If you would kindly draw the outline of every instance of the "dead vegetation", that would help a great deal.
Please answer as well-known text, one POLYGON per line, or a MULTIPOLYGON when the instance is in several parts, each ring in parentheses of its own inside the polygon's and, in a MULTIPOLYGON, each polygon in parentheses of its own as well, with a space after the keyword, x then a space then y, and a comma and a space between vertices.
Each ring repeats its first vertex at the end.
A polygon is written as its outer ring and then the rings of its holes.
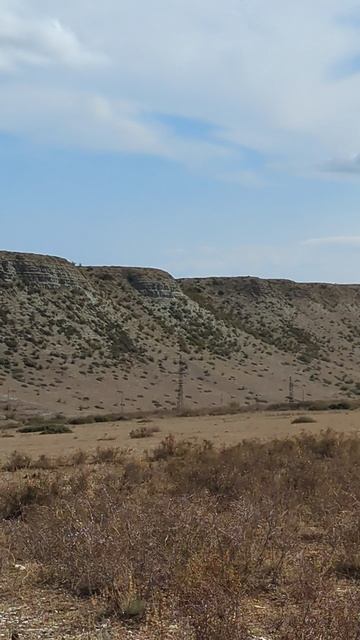
POLYGON ((133 439, 138 439, 150 437, 155 433, 158 433, 160 430, 158 426, 153 425, 147 426, 148 425, 143 425, 141 426, 140 426, 135 429, 131 430, 129 436, 133 439))
POLYGON ((106 618, 125 629, 146 630, 146 638, 176 638, 180 640, 248 640, 256 635, 276 640, 346 640, 359 639, 360 571, 360 535, 358 506, 360 498, 360 439, 327 432, 318 437, 309 435, 263 443, 248 440, 234 447, 216 450, 210 441, 196 444, 168 437, 144 459, 133 459, 128 453, 109 448, 92 455, 75 456, 62 467, 19 460, 15 453, 1 479, 2 486, 0 506, 3 572, 14 562, 37 568, 31 572, 30 589, 40 585, 52 593, 61 588, 77 598, 90 598, 98 619, 106 618))

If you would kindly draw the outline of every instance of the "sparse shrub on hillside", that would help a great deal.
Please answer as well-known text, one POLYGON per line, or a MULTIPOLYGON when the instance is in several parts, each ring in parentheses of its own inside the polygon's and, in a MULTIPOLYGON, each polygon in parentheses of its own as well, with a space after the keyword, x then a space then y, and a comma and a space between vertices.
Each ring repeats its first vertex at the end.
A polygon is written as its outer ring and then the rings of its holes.
POLYGON ((300 415, 302 416, 298 416, 292 420, 292 424, 307 424, 316 423, 316 421, 312 416, 308 415, 300 415))
POLYGON ((126 420, 126 416, 121 413, 112 413, 110 414, 97 414, 93 415, 93 414, 74 417, 69 420, 69 425, 77 425, 97 423, 116 422, 126 420))
POLYGON ((38 433, 44 435, 49 434, 47 435, 58 434, 65 434, 72 433, 71 429, 67 425, 61 424, 42 424, 38 425, 29 425, 18 429, 18 433, 38 433))
POLYGON ((79 425, 86 424, 92 421, 89 417, 90 416, 84 415, 86 416, 80 416, 70 419, 69 422, 70 425, 79 425))
POLYGON ((153 426, 144 426, 146 425, 139 427, 130 431, 129 436, 130 438, 134 439, 138 439, 150 437, 155 433, 159 432, 160 431, 159 427, 153 426))
POLYGON ((338 402, 330 403, 327 407, 331 410, 340 410, 338 411, 345 410, 349 410, 355 406, 349 401, 343 400, 338 402))

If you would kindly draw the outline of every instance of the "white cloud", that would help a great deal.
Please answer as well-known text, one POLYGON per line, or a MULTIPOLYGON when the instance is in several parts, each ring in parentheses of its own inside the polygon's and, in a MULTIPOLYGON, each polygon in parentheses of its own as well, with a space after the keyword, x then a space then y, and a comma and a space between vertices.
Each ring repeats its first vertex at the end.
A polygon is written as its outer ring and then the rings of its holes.
MULTIPOLYGON (((351 62, 360 54, 359 32, 347 17, 354 8, 353 0, 263 0, 175 0, 168 2, 162 0, 104 0, 100 3, 90 3, 86 0, 28 0, 21 2, 0 0, 0 68, 11 70, 27 65, 27 85, 35 90, 29 92, 29 98, 42 91, 48 103, 47 94, 55 90, 76 97, 79 87, 83 95, 97 96, 102 106, 93 123, 98 130, 82 134, 92 146, 97 139, 100 148, 112 148, 119 137, 128 138, 130 147, 141 152, 144 146, 161 155, 169 155, 189 164, 202 164, 207 154, 218 157, 226 153, 227 143, 249 146, 279 160, 282 167, 323 167, 331 158, 356 156, 360 150, 360 129, 357 124, 360 105, 360 83, 351 62), (149 125, 141 115, 150 112, 171 113, 212 122, 218 126, 217 139, 190 144, 164 127, 149 125), (47 70, 54 64, 67 68, 67 77, 57 76, 47 70), (136 105, 136 117, 125 115, 118 103, 136 105), (73 79, 71 69, 94 66, 93 71, 73 79), (95 64, 105 58, 112 62, 101 74, 95 64), (36 89, 30 66, 43 68, 43 76, 36 75, 36 89)), ((250 165, 236 167, 223 173, 257 185, 258 181, 251 176, 262 171, 250 165)), ((79 112, 66 106, 60 126, 72 135, 79 112)), ((18 129, 29 128, 29 120, 24 110, 16 108, 18 129)), ((45 120, 42 128, 39 120, 36 130, 52 137, 45 120)), ((9 86, 1 92, 9 91, 8 103, 14 88, 9 86)))
POLYGON ((106 61, 106 57, 102 54, 93 52, 83 45, 72 30, 61 23, 58 18, 44 17, 33 17, 20 12, 15 12, 5 8, 0 4, 0 71, 11 71, 22 65, 46 66, 52 64, 58 64, 70 67, 79 68, 97 65, 106 61))
POLYGON ((174 161, 181 161, 199 169, 211 159, 221 158, 232 153, 219 144, 193 140, 188 142, 174 135, 169 127, 149 121, 139 105, 123 100, 109 100, 101 95, 87 91, 62 88, 45 89, 41 86, 16 83, 12 86, 0 87, 0 127, 8 132, 23 134, 40 144, 49 144, 59 147, 77 147, 82 149, 155 155, 174 161))

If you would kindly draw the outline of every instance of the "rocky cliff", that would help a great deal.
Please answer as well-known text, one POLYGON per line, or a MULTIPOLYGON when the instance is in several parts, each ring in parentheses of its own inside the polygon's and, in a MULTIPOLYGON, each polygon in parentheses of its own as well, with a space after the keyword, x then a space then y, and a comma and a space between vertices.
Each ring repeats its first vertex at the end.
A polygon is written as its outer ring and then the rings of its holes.
POLYGON ((76 267, 64 259, 47 256, 6 252, 0 252, 0 285, 17 286, 22 284, 28 286, 55 288, 64 287, 83 286, 83 277, 76 267))
POLYGON ((300 399, 316 399, 330 397, 355 398, 360 392, 360 286, 344 286, 317 284, 299 284, 283 280, 263 280, 255 278, 215 278, 175 280, 171 275, 161 270, 126 267, 78 267, 64 259, 37 255, 2 252, 0 256, 0 399, 13 389, 17 398, 66 411, 90 411, 115 410, 123 403, 128 410, 157 408, 170 409, 175 407, 180 349, 186 362, 184 401, 189 408, 217 406, 233 402, 249 405, 287 399, 290 377, 295 385, 295 396, 300 399))

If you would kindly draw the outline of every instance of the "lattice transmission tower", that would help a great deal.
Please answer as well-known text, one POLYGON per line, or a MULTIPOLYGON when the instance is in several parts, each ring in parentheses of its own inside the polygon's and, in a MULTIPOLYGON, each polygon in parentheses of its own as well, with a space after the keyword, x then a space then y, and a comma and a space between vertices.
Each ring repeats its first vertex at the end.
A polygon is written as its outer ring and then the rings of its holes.
POLYGON ((288 397, 289 403, 293 403, 294 401, 294 383, 292 378, 290 375, 289 380, 289 390, 288 397))
POLYGON ((187 366, 183 358, 182 352, 180 350, 179 353, 178 377, 177 398, 177 413, 180 414, 184 411, 184 384, 187 368, 187 366))

